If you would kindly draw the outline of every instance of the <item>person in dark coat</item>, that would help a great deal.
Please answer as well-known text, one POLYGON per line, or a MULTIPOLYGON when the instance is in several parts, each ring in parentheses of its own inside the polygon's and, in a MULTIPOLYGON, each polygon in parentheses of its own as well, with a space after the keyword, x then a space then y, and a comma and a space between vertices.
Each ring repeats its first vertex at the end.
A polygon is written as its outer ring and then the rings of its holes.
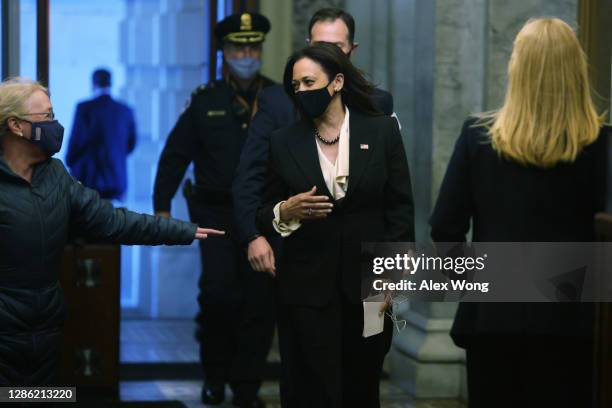
POLYGON ((51 157, 60 150, 63 138, 63 128, 54 116, 47 89, 36 82, 23 79, 15 79, 0 84, 0 212, 0 386, 46 386, 56 384, 58 357, 61 346, 61 329, 64 316, 64 298, 59 282, 59 266, 63 250, 69 236, 108 243, 154 245, 186 245, 196 239, 204 239, 210 234, 219 235, 222 231, 200 228, 194 224, 173 219, 135 213, 122 208, 116 209, 95 191, 86 187, 68 174, 62 162, 51 157))
MULTIPOLYGON (((255 270, 273 270, 269 267, 274 263, 274 253, 267 240, 275 237, 265 237, 256 225, 256 213, 262 197, 269 149, 269 139, 272 132, 296 122, 298 117, 293 104, 281 85, 275 85, 261 91, 258 98, 258 110, 253 119, 249 131, 249 135, 242 151, 233 184, 234 218, 239 221, 237 230, 240 244, 247 248, 249 261, 255 270)), ((355 22, 352 16, 344 10, 335 8, 323 8, 316 12, 310 20, 308 31, 308 44, 324 43, 336 44, 349 58, 359 45, 355 40, 355 22)), ((374 88, 371 98, 378 109, 386 115, 394 115, 392 94, 379 88, 374 88)))
POLYGON ((136 142, 136 125, 132 109, 126 105, 113 99, 110 94, 111 86, 111 73, 104 69, 97 69, 92 76, 94 98, 78 104, 71 133, 66 161, 73 176, 87 187, 94 189, 105 199, 122 199, 127 187, 127 157, 134 149, 136 142))
POLYGON ((285 69, 284 86, 300 113, 300 121, 276 131, 270 137, 270 157, 262 204, 257 213, 258 228, 267 234, 277 234, 284 238, 277 276, 281 309, 285 312, 284 324, 279 327, 287 341, 285 360, 288 376, 285 404, 289 407, 315 407, 336 408, 347 407, 376 408, 380 406, 379 386, 384 358, 391 344, 392 322, 385 315, 382 332, 364 337, 364 308, 362 301, 361 244, 365 242, 412 242, 414 238, 414 210, 409 169, 397 120, 381 114, 369 96, 373 88, 338 47, 330 44, 316 44, 299 51, 290 58, 285 69))
POLYGON ((266 17, 255 12, 230 15, 216 25, 215 30, 218 45, 223 52, 224 76, 197 88, 192 94, 191 100, 169 135, 160 158, 155 182, 153 204, 157 215, 170 215, 171 202, 190 163, 194 164, 195 185, 188 181, 184 189, 191 220, 227 230, 227 236, 207 242, 201 249, 202 271, 199 281, 199 307, 197 339, 200 343, 200 356, 204 374, 202 402, 215 406, 225 400, 225 384, 229 384, 233 391, 233 402, 236 406, 254 408, 265 406, 258 395, 274 330, 274 303, 271 278, 252 270, 237 236, 242 220, 234 220, 232 210, 233 203, 231 187, 242 148, 247 138, 251 117, 258 108, 256 101, 258 94, 275 83, 260 73, 263 40, 271 27, 266 17))
MULTIPOLYGON (((430 222, 432 240, 441 243, 465 242, 471 223, 474 242, 594 242, 594 214, 605 209, 606 185, 606 160, 611 128, 602 125, 602 117, 597 115, 590 95, 586 59, 572 28, 561 20, 545 18, 529 21, 517 35, 509 66, 509 80, 505 102, 498 111, 466 119, 452 154, 430 222)), ((450 335, 458 346, 466 349, 469 408, 494 407, 592 407, 593 305, 588 303, 569 304, 522 303, 460 303, 450 335)))

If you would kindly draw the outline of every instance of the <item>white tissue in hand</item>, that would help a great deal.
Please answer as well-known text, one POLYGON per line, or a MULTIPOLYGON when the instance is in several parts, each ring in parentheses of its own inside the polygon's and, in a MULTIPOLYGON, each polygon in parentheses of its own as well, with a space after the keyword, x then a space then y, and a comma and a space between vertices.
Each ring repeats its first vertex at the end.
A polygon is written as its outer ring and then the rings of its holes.
POLYGON ((366 298, 363 302, 364 316, 363 337, 366 338, 383 332, 384 326, 384 312, 381 313, 381 308, 384 303, 384 294, 380 294, 366 298))

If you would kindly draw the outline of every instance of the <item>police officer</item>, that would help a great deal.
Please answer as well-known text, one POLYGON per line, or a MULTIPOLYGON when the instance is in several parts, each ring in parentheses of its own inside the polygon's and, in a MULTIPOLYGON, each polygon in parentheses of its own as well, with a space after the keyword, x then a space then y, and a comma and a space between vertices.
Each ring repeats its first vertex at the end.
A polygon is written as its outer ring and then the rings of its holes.
POLYGON ((220 404, 225 400, 224 385, 228 382, 234 394, 233 403, 239 407, 265 407, 264 403, 257 396, 274 327, 274 304, 271 277, 250 269, 245 250, 238 240, 232 214, 231 186, 242 148, 248 133, 249 122, 256 109, 256 98, 259 91, 275 83, 260 74, 262 44, 270 27, 268 19, 260 14, 243 13, 228 16, 215 27, 217 43, 223 52, 223 77, 198 88, 192 93, 190 102, 171 132, 160 158, 154 189, 154 208, 157 215, 170 216, 171 202, 190 162, 194 162, 195 184, 187 182, 184 189, 192 222, 225 230, 227 235, 219 239, 212 237, 201 248, 202 272, 199 282, 200 293, 198 299, 200 310, 197 320, 199 329, 196 335, 200 343, 200 354, 205 379, 202 394, 203 403, 213 405, 220 404))

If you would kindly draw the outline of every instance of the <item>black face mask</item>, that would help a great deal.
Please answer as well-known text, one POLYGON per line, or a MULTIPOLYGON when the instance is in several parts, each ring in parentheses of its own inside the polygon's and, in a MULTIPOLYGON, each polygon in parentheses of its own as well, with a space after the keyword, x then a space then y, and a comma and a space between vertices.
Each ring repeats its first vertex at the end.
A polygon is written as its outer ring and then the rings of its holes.
POLYGON ((327 89, 328 83, 325 87, 313 90, 303 91, 296 92, 295 97, 299 108, 302 113, 311 119, 321 116, 326 110, 333 98, 327 89))
POLYGON ((50 121, 33 122, 27 121, 31 124, 32 134, 31 139, 27 140, 36 145, 49 157, 60 151, 63 140, 64 127, 56 120, 50 121))

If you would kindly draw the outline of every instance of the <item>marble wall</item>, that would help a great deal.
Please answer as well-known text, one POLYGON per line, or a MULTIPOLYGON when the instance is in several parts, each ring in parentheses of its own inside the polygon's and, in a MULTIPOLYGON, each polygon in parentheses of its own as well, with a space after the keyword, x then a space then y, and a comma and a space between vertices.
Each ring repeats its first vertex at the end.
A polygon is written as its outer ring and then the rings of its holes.
POLYGON ((286 61, 292 51, 293 43, 292 35, 293 31, 293 0, 284 0, 280 2, 276 0, 260 0, 260 12, 270 20, 271 26, 271 30, 266 37, 263 47, 263 52, 262 73, 277 82, 281 82, 286 61))
POLYGON ((531 18, 544 17, 556 17, 565 21, 573 27, 577 28, 577 20, 578 0, 524 0, 511 2, 504 0, 488 0, 487 21, 487 42, 486 89, 484 110, 494 109, 503 103, 506 79, 507 65, 511 53, 513 39, 526 21, 531 18))
POLYGON ((442 180, 463 120, 471 113, 482 111, 483 106, 485 69, 487 37, 487 0, 444 0, 436 2, 435 43, 435 59, 433 81, 433 115, 432 142, 431 209, 435 203, 439 186, 442 180))

